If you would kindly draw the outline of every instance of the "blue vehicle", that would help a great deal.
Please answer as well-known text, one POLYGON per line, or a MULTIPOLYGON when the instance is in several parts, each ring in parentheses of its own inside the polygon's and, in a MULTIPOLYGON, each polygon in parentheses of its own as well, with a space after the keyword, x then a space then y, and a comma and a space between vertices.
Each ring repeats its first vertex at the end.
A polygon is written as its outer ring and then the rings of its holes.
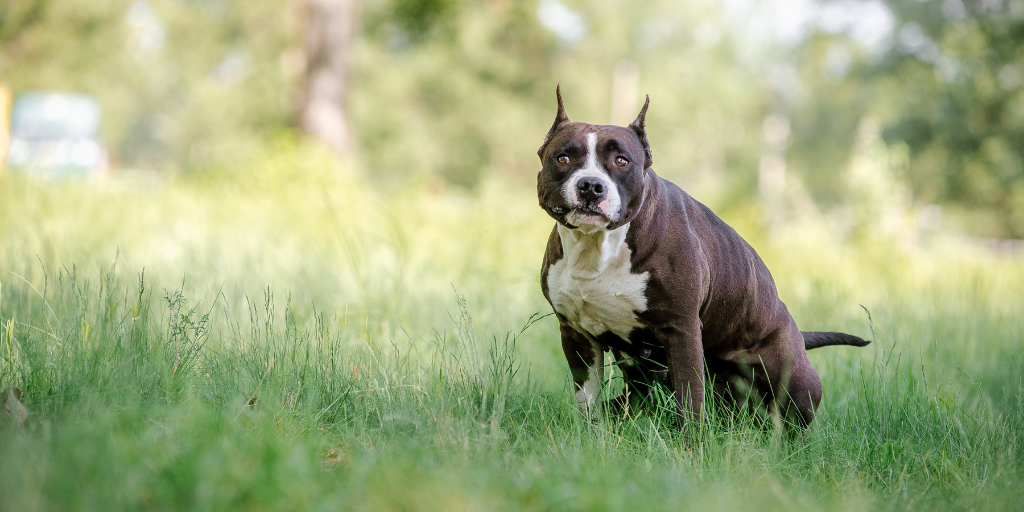
POLYGON ((103 176, 109 171, 109 156, 99 137, 99 129, 101 117, 99 106, 91 96, 82 94, 31 92, 18 95, 11 108, 10 138, 7 154, 7 165, 12 169, 36 174, 42 177, 56 179, 73 177, 96 178, 103 176))

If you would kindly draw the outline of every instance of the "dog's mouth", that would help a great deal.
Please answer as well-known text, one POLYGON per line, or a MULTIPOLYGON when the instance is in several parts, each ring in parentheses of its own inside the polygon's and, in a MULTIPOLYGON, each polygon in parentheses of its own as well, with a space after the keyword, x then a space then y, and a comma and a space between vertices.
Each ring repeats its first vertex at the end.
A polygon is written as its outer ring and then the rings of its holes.
POLYGON ((599 209, 590 206, 582 205, 571 207, 550 205, 546 208, 552 213, 560 216, 570 214, 595 216, 599 216, 608 219, 607 215, 599 209))
POLYGON ((575 214, 577 216, 583 215, 592 216, 598 216, 607 220, 609 219, 606 214, 600 210, 595 208, 583 206, 573 208, 571 213, 575 214))
POLYGON ((611 221, 605 213, 598 209, 591 206, 584 205, 572 206, 564 206, 548 205, 547 208, 557 219, 570 228, 576 228, 584 226, 591 227, 601 227, 606 225, 611 221))

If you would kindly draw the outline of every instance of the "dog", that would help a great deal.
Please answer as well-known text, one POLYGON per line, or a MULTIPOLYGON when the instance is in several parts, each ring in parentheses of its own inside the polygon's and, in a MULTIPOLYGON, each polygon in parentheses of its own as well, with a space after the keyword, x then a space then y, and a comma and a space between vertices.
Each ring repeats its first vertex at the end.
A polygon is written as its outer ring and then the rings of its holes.
POLYGON ((619 408, 651 400, 652 386, 659 382, 668 386, 675 398, 680 425, 703 420, 706 379, 712 383, 714 395, 737 403, 740 398, 755 396, 773 418, 807 429, 822 398, 822 383, 805 350, 830 345, 866 346, 869 342, 853 335, 831 332, 801 332, 779 296, 770 272, 755 251, 740 235, 706 207, 671 182, 655 174, 645 124, 649 95, 636 119, 627 127, 573 122, 566 116, 559 85, 556 89, 557 115, 538 152, 542 165, 537 184, 540 207, 556 221, 548 241, 541 271, 541 287, 559 322, 562 347, 570 370, 579 407, 591 415, 601 404, 596 403, 602 381, 604 352, 611 351, 624 377, 625 391, 612 405, 619 408))

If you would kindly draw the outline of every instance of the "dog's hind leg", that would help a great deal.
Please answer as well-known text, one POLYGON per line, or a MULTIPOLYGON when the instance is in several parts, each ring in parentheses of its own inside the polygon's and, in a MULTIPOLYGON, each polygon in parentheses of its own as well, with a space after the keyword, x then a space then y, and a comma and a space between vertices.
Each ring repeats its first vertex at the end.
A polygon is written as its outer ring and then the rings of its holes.
POLYGON ((813 368, 803 347, 804 340, 793 322, 789 326, 772 334, 758 353, 753 354, 757 359, 752 365, 754 372, 753 384, 756 392, 765 398, 771 414, 788 420, 806 429, 813 420, 822 395, 822 386, 821 379, 813 368))

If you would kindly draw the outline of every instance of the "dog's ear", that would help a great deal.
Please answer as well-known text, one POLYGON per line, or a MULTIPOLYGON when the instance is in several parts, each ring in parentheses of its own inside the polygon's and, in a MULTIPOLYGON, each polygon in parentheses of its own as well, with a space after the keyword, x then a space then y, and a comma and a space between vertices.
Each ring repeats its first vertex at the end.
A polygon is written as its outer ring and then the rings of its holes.
POLYGON ((556 87, 557 107, 557 111, 555 120, 538 151, 538 156, 542 156, 543 151, 559 127, 570 121, 565 111, 562 98, 560 91, 560 82, 556 87))
POLYGON ((645 126, 645 118, 649 103, 649 95, 647 95, 645 102, 638 116, 629 126, 638 136, 643 146, 645 160, 644 169, 651 167, 652 163, 652 157, 650 147, 647 136, 645 126))

